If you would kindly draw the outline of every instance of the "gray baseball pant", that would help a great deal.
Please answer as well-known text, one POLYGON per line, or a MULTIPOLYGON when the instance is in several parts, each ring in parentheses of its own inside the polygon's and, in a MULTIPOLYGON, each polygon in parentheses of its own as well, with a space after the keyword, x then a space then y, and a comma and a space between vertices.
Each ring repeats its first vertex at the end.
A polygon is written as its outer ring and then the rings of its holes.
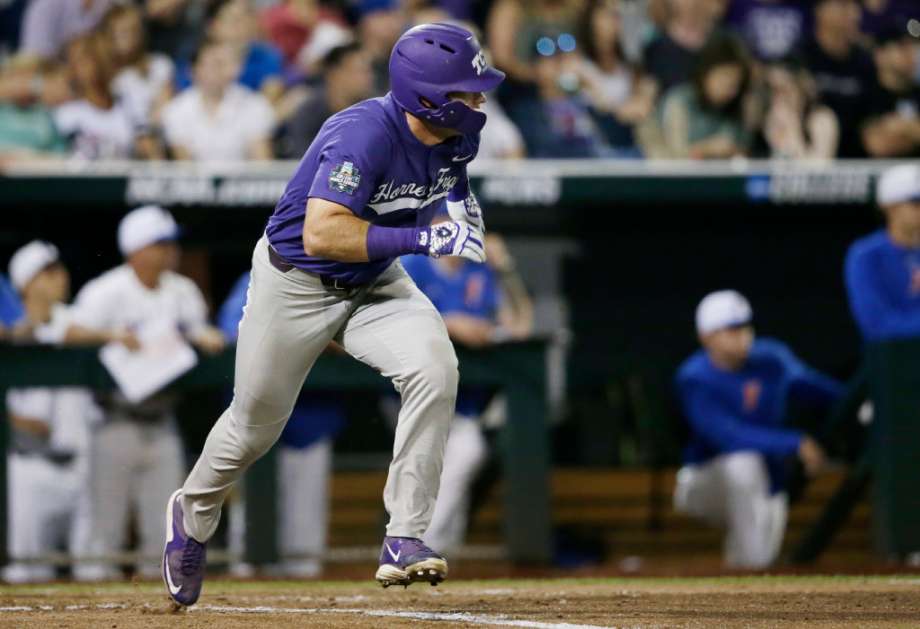
POLYGON ((391 379, 402 399, 387 482, 384 491, 384 504, 390 516, 386 534, 393 536, 421 537, 431 520, 440 480, 444 450, 455 402, 458 378, 457 359, 441 317, 398 263, 394 263, 372 284, 354 292, 328 290, 317 277, 294 268, 284 273, 269 262, 267 239, 263 236, 255 247, 249 288, 237 345, 233 402, 212 428, 201 455, 182 488, 186 530, 197 540, 206 542, 214 533, 227 492, 247 467, 274 445, 291 413, 309 370, 331 340, 339 342, 347 352, 391 379))

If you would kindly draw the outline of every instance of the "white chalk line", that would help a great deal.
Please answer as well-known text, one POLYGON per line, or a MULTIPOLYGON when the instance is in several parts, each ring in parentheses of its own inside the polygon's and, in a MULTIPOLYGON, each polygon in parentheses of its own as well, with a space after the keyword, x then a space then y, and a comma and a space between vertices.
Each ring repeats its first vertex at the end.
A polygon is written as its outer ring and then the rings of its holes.
MULTIPOLYGON (((607 626, 535 621, 510 618, 506 615, 473 614, 465 612, 421 612, 350 608, 283 608, 267 606, 242 607, 236 606, 197 605, 187 609, 188 613, 265 614, 300 614, 305 615, 342 614, 430 621, 463 623, 473 625, 517 627, 527 629, 618 629, 607 624, 607 626)), ((117 603, 104 603, 93 605, 70 605, 63 607, 61 611, 75 611, 127 609, 129 605, 117 603)), ((0 606, 0 613, 32 612, 39 611, 54 611, 54 607, 44 605, 40 606, 0 606)), ((151 608, 148 603, 142 607, 151 608)))
POLYGON ((285 608, 263 607, 239 607, 202 605, 189 608, 189 612, 242 613, 331 614, 350 614, 381 617, 450 622, 457 622, 475 625, 506 626, 530 629, 617 629, 616 627, 606 626, 521 620, 509 618, 504 615, 482 615, 463 612, 407 612, 387 610, 335 608, 285 608))

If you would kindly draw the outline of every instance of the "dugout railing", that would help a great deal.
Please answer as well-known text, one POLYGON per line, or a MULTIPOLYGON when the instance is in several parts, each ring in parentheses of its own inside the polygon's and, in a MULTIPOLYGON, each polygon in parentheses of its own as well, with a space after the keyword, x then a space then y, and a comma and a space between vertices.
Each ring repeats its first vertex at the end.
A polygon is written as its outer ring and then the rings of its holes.
MULTIPOLYGON (((551 557, 551 530, 548 480, 549 476, 548 411, 546 392, 546 342, 540 339, 499 345, 489 349, 473 351, 458 349, 461 377, 466 385, 500 389, 507 398, 508 415, 501 454, 505 480, 503 501, 505 544, 508 558, 517 562, 548 562, 551 557)), ((114 387, 112 379, 99 361, 97 348, 54 348, 39 346, 0 345, 0 401, 8 388, 42 386, 80 386, 95 390, 108 390, 114 387)), ((246 494, 246 561, 259 565, 273 563, 278 556, 275 520, 276 508, 275 454, 271 451, 247 471, 244 486, 246 494)), ((317 361, 304 387, 346 393, 357 390, 392 391, 392 385, 370 368, 347 356, 324 355, 317 361)), ((226 387, 232 381, 234 352, 229 350, 218 356, 202 356, 197 366, 174 383, 170 388, 182 392, 226 387)), ((7 489, 6 457, 0 459, 0 560, 7 561, 7 489)), ((3 420, 0 432, 0 445, 5 452, 9 439, 9 423, 3 420)))

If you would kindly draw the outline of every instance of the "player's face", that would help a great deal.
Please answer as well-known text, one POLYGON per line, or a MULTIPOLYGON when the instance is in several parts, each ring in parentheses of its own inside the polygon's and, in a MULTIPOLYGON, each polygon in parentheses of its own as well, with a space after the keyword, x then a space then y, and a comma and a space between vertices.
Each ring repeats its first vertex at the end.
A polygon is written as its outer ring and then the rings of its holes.
POLYGON ((897 204, 889 207, 885 210, 887 216, 890 229, 899 234, 903 238, 909 240, 915 240, 920 239, 920 201, 915 201, 897 204))
POLYGON ((487 100, 485 95, 481 92, 453 92, 447 95, 450 99, 460 101, 472 109, 479 109, 483 103, 487 100))
POLYGON ((708 334, 701 339, 704 346, 717 363, 727 366, 731 369, 738 369, 747 361, 754 339, 754 328, 750 325, 728 327, 708 334))
POLYGON ((168 270, 177 270, 179 261, 179 249, 176 243, 172 241, 162 241, 147 246, 139 250, 132 254, 130 259, 132 264, 152 273, 158 274, 168 270))
POLYGON ((35 297, 47 303, 60 303, 68 300, 70 293, 70 276, 63 264, 57 263, 49 266, 36 275, 25 288, 25 298, 35 297))

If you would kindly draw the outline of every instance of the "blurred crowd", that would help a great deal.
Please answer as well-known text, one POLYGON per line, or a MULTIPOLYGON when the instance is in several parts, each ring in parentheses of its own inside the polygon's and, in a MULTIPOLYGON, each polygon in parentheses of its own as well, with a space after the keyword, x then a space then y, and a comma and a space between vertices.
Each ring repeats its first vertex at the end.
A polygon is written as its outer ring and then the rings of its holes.
POLYGON ((739 156, 811 159, 920 156, 920 4, 909 0, 407 0, 3 0, 0 11, 0 163, 31 159, 163 159, 217 161, 300 158, 326 117, 352 104, 387 92, 387 60, 392 45, 405 29, 423 22, 456 21, 475 29, 497 66, 511 79, 483 106, 489 116, 479 155, 491 158, 729 158, 739 156))

